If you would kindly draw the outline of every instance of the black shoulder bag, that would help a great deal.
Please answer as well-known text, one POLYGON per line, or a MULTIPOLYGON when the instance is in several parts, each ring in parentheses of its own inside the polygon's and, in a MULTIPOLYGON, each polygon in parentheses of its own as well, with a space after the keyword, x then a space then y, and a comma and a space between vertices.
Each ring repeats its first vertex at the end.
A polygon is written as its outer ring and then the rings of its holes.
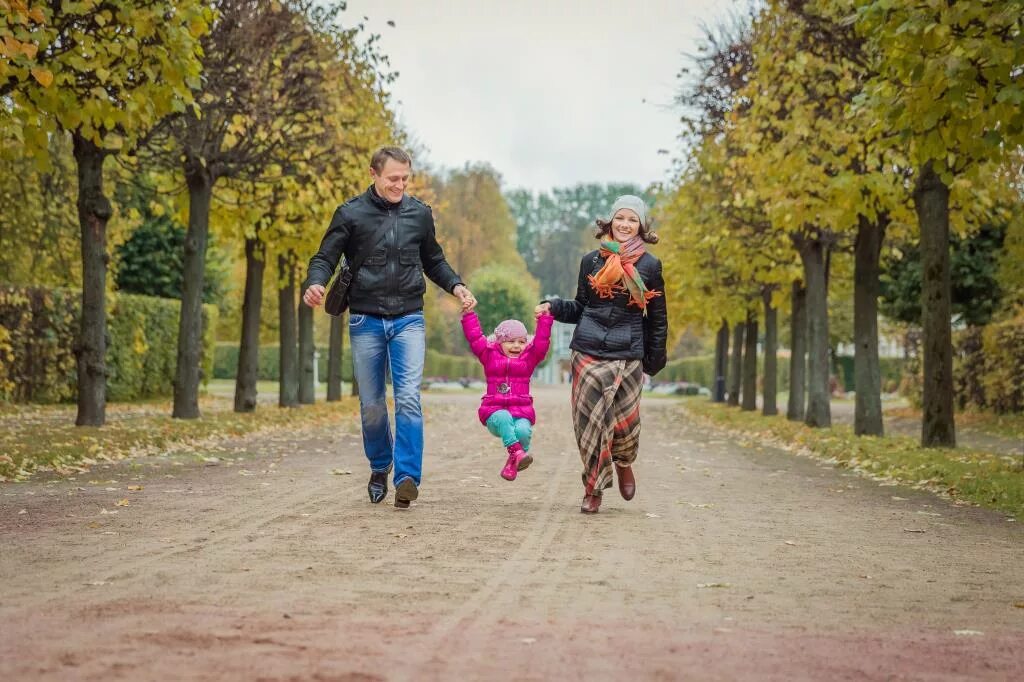
POLYGON ((382 222, 370 241, 372 242, 371 246, 358 254, 351 263, 347 262, 335 279, 327 293, 324 303, 324 308, 327 313, 333 316, 338 316, 344 313, 349 305, 349 294, 350 286, 357 272, 370 253, 376 249, 386 231, 386 220, 382 222))

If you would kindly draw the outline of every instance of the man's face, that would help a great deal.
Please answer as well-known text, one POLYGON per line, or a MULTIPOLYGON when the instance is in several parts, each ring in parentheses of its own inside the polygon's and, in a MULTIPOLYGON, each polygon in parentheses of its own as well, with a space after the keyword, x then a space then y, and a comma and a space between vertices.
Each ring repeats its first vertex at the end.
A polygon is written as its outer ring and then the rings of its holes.
POLYGON ((379 174, 371 167, 371 175, 376 190, 379 196, 392 203, 399 203, 402 199, 411 175, 411 165, 388 158, 379 174))

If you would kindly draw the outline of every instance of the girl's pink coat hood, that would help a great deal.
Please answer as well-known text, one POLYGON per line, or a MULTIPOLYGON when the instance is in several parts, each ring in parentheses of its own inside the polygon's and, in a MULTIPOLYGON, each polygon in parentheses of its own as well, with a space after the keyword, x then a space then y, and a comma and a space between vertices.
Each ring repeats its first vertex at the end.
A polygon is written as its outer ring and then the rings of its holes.
POLYGON ((534 370, 546 356, 550 345, 550 337, 553 318, 550 314, 538 317, 535 335, 518 358, 510 358, 503 353, 499 343, 489 342, 482 332, 479 320, 475 313, 471 312, 462 317, 463 332, 472 350, 483 366, 487 382, 487 389, 477 413, 482 424, 495 412, 502 409, 508 410, 514 418, 527 418, 532 425, 536 420, 532 397, 529 392, 530 379, 534 370), (509 384, 510 390, 506 393, 500 393, 497 388, 503 383, 509 384))

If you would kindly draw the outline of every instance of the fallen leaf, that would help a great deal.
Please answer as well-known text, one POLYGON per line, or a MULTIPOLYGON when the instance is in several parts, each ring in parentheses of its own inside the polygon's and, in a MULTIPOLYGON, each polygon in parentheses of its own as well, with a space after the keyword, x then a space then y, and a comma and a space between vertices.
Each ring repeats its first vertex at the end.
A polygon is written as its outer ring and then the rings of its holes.
POLYGON ((924 533, 927 532, 923 529, 915 529, 903 528, 904 532, 917 533, 924 533))
POLYGON ((334 475, 348 475, 352 474, 352 470, 334 468, 330 471, 334 475))
POLYGON ((1014 607, 1024 609, 1024 602, 1017 602, 1013 604, 1014 607))
POLYGON ((784 542, 784 544, 792 546, 796 546, 797 543, 793 541, 788 540, 784 542))
POLYGON ((126 507, 130 505, 130 501, 126 498, 116 501, 115 505, 121 507, 126 507))
POLYGON ((657 514, 651 513, 647 513, 644 515, 648 518, 662 518, 657 514))
POLYGON ((126 488, 130 491, 140 491, 144 489, 144 486, 140 485, 130 485, 126 488))
POLYGON ((954 634, 958 636, 980 636, 985 634, 981 631, 966 629, 962 630, 954 630, 954 634))
POLYGON ((88 582, 84 583, 84 585, 91 586, 100 586, 107 585, 110 583, 107 581, 90 581, 92 582, 88 582))
POLYGON ((731 583, 715 582, 710 583, 698 583, 697 586, 699 588, 726 588, 731 586, 731 583))
POLYGON ((23 515, 28 513, 26 509, 23 509, 18 512, 18 515, 23 515))

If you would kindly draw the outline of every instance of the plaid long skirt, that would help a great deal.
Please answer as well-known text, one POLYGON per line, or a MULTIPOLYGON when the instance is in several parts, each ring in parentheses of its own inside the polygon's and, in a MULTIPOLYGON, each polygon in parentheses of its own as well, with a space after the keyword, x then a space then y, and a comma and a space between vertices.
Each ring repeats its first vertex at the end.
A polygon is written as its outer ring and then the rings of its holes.
POLYGON ((586 495, 599 494, 613 484, 613 462, 621 466, 628 466, 635 461, 639 447, 640 425, 639 407, 643 381, 642 364, 640 360, 604 360, 574 351, 571 355, 572 375, 572 405, 575 434, 584 469, 582 476, 586 495))

